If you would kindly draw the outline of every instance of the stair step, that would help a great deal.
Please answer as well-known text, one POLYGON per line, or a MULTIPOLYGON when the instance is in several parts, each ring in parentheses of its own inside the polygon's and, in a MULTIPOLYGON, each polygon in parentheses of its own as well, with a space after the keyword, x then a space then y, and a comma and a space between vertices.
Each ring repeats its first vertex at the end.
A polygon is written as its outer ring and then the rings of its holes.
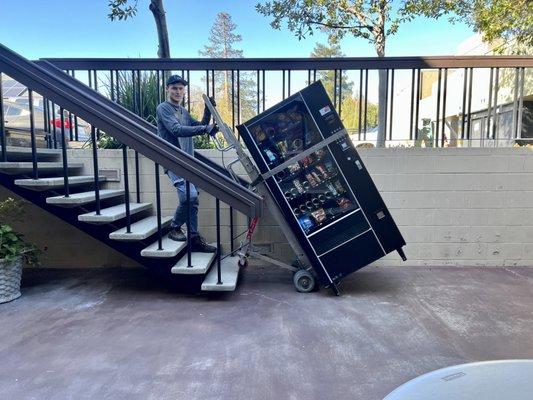
POLYGON ((162 237, 162 250, 158 250, 158 241, 156 241, 141 251, 141 256, 145 257, 156 258, 168 258, 175 257, 182 249, 186 247, 186 241, 175 241, 168 238, 168 234, 162 237))
MULTIPOLYGON (((46 198, 46 203, 66 207, 74 207, 94 202, 96 197, 95 191, 87 191, 89 192, 74 193, 69 195, 69 197, 62 196, 58 196, 50 197, 46 198)), ((99 191, 99 196, 101 200, 124 195, 124 190, 103 189, 99 191)))
MULTIPOLYGON (((14 175, 19 174, 27 174, 33 172, 33 166, 32 162, 24 162, 9 161, 5 162, 0 162, 0 172, 14 175)), ((63 162, 38 162, 38 172, 63 172, 63 162)), ((83 163, 76 162, 74 163, 68 163, 69 170, 76 169, 80 169, 83 167, 83 163)))
MULTIPOLYGON (((64 177, 49 177, 51 178, 27 179, 17 179, 14 181, 15 185, 23 187, 32 190, 47 190, 64 187, 64 177)), ((94 181, 94 176, 89 176, 81 175, 79 176, 69 176, 68 181, 69 185, 78 185, 90 183, 94 181)), ((104 176, 99 177, 99 182, 102 183, 106 181, 106 177, 104 176)))
MULTIPOLYGON (((31 161, 32 153, 31 147, 26 147, 10 146, 6 146, 7 154, 7 159, 10 161, 31 161)), ((61 150, 59 149, 37 148, 36 150, 37 160, 44 160, 46 159, 51 160, 56 159, 61 156, 61 150)), ((2 154, 2 146, 0 146, 0 154, 2 154)))
MULTIPOLYGON (((96 214, 96 211, 79 215, 78 218, 79 221, 91 223, 96 224, 103 224, 113 222, 121 219, 126 217, 126 205, 125 203, 102 209, 101 210, 99 215, 96 214)), ((130 215, 132 215, 149 209, 152 207, 152 203, 130 203, 130 215)))
MULTIPOLYGON (((157 230, 157 216, 151 216, 131 224, 131 232, 127 234, 127 228, 125 227, 111 233, 110 232, 109 238, 114 240, 129 241, 135 241, 142 240, 154 234, 157 230)), ((162 227, 165 227, 171 223, 173 217, 171 216, 161 217, 161 223, 162 227)))
MULTIPOLYGON (((191 252, 191 267, 187 267, 188 261, 187 253, 185 253, 179 261, 175 265, 170 271, 174 274, 183 274, 192 275, 205 274, 208 270, 216 255, 216 253, 211 253, 191 252)), ((216 245, 216 243, 211 243, 211 245, 216 245)))
POLYGON ((239 272, 239 267, 238 265, 239 257, 227 257, 221 261, 221 278, 222 284, 217 284, 218 276, 216 265, 213 266, 201 285, 201 291, 233 291, 236 289, 239 272))

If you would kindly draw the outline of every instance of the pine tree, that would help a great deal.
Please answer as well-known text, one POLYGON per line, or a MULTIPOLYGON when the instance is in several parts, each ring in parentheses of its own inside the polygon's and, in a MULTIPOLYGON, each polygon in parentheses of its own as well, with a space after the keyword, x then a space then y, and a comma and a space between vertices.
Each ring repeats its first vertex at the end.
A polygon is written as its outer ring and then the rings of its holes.
MULTIPOLYGON (((236 71, 233 76, 233 88, 232 85, 232 75, 231 71, 215 71, 215 95, 217 103, 217 108, 226 123, 231 124, 234 118, 236 122, 237 114, 237 105, 239 104, 240 110, 241 121, 251 118, 255 112, 255 96, 254 83, 247 73, 241 72, 239 82, 239 90, 237 93, 237 76, 236 71), (234 91, 234 103, 232 106, 232 91, 234 91), (236 96, 239 96, 239 102, 236 96)), ((242 36, 236 33, 237 26, 233 21, 230 14, 222 12, 218 13, 210 32, 207 45, 198 53, 202 56, 212 58, 243 58, 243 51, 235 47, 237 43, 242 41, 242 36)))

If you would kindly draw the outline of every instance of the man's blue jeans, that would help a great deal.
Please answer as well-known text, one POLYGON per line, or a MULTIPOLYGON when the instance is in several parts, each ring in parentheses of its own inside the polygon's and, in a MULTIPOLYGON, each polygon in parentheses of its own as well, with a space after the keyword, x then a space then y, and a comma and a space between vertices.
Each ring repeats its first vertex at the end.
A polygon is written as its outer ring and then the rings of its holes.
POLYGON ((182 178, 178 176, 171 171, 167 171, 167 174, 175 187, 176 187, 179 201, 173 220, 171 223, 171 228, 176 228, 180 227, 187 222, 187 210, 189 205, 190 209, 190 231, 191 237, 198 235, 198 213, 199 203, 198 192, 195 186, 191 183, 189 183, 190 187, 190 200, 188 205, 187 201, 186 188, 186 181, 182 178))

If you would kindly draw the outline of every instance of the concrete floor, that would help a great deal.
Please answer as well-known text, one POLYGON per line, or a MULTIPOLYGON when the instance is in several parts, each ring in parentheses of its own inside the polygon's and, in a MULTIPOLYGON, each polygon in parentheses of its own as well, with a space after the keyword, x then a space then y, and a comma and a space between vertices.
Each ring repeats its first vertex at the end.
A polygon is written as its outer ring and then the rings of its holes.
POLYGON ((162 287, 144 270, 25 270, 23 297, 0 307, 0 399, 233 399, 380 399, 402 383, 426 372, 461 363, 484 360, 533 357, 533 268, 429 268, 367 269, 354 274, 344 282, 343 297, 335 297, 327 290, 305 295, 296 293, 286 272, 270 268, 251 267, 244 272, 237 292, 223 295, 201 295, 177 293, 162 287))

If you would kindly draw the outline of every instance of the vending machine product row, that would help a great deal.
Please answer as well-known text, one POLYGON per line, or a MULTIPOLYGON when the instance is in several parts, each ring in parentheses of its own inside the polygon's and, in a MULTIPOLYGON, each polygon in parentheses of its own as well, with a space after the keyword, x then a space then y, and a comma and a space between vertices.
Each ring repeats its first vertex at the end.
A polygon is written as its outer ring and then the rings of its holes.
POLYGON ((342 278, 395 250, 405 260, 403 249, 405 242, 345 129, 322 84, 318 81, 241 125, 237 127, 271 195, 317 275, 320 282, 325 286, 334 285, 342 278))

